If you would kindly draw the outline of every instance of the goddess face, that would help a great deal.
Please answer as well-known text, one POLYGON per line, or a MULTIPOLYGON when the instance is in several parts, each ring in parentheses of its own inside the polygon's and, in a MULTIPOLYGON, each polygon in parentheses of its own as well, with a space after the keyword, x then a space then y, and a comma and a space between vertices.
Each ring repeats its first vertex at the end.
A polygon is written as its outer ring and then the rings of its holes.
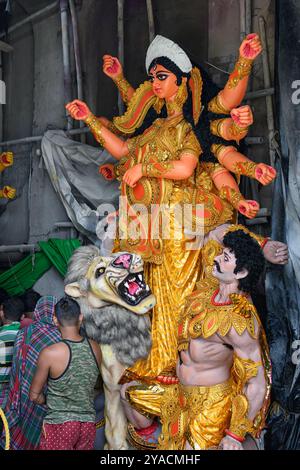
POLYGON ((149 79, 152 84, 154 94, 160 98, 167 100, 172 100, 175 96, 178 90, 177 79, 175 74, 167 70, 164 66, 158 64, 153 66, 150 70, 149 75, 149 79))

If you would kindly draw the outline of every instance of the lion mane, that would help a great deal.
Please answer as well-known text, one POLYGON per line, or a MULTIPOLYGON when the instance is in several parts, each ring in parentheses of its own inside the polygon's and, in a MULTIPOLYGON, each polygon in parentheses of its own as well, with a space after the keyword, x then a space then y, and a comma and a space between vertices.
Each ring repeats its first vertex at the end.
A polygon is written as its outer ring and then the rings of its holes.
POLYGON ((94 246, 85 246, 77 249, 72 256, 69 262, 67 274, 64 281, 65 285, 75 282, 79 283, 82 296, 76 299, 80 306, 84 319, 84 328, 87 336, 101 344, 107 345, 111 346, 119 362, 127 366, 131 366, 139 359, 147 357, 151 348, 151 327, 150 320, 148 315, 137 315, 118 305, 112 304, 99 308, 95 308, 90 306, 86 295, 89 290, 89 281, 86 276, 89 267, 96 258, 101 256, 100 250, 94 246))

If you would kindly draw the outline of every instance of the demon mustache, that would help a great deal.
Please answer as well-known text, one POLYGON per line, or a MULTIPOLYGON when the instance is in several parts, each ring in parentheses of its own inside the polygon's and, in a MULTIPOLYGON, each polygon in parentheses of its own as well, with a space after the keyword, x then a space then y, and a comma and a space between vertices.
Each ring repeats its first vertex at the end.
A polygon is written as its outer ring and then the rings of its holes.
POLYGON ((220 265, 215 259, 214 261, 214 265, 215 265, 218 272, 221 273, 222 273, 220 266, 220 265))

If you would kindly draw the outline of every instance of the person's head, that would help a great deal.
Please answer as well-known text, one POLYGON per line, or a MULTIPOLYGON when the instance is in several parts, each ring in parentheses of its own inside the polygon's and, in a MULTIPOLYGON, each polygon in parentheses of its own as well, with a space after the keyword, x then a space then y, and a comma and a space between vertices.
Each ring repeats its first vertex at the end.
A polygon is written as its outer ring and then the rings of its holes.
POLYGON ((73 327, 79 330, 83 319, 83 315, 81 313, 79 304, 75 300, 68 296, 64 296, 56 303, 55 308, 55 317, 57 321, 59 329, 60 328, 73 327))
POLYGON ((24 312, 24 305, 21 299, 16 297, 11 297, 3 301, 2 308, 0 308, 0 317, 3 323, 4 324, 8 324, 14 322, 19 322, 21 319, 24 312))
POLYGON ((236 283, 239 290, 250 294, 254 289, 258 282, 259 278, 263 271, 265 263, 263 254, 261 248, 256 240, 242 230, 227 232, 223 240, 224 249, 221 254, 215 258, 214 263, 213 274, 220 282, 226 284, 232 284, 236 283))
POLYGON ((34 311, 37 303, 41 297, 41 295, 32 289, 31 289, 27 291, 21 296, 20 297, 24 304, 24 311, 25 317, 32 319, 33 319, 34 311))

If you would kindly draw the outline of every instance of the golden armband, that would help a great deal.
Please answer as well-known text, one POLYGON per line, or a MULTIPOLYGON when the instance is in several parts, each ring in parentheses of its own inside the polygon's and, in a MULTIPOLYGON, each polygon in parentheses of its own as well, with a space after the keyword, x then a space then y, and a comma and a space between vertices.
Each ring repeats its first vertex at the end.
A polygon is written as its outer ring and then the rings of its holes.
POLYGON ((255 173, 257 165, 256 163, 249 161, 244 161, 242 162, 238 162, 234 163, 233 168, 233 172, 236 174, 240 175, 244 175, 255 179, 255 173))
POLYGON ((215 120, 210 122, 210 130, 212 134, 219 137, 223 137, 223 125, 225 120, 229 118, 223 118, 221 119, 215 120))
POLYGON ((223 186, 220 191, 219 194, 222 199, 225 199, 230 202, 233 207, 238 211, 239 203, 244 200, 244 198, 242 194, 234 189, 228 186, 223 186))
POLYGON ((237 151, 236 147, 222 144, 213 144, 211 147, 211 151, 218 160, 222 166, 224 160, 229 154, 227 151, 225 155, 222 155, 222 152, 227 149, 233 151, 237 151))
POLYGON ((121 74, 114 80, 120 93, 121 97, 125 104, 128 104, 129 101, 128 96, 128 90, 132 87, 122 74, 121 74))
POLYGON ((230 114, 230 112, 231 110, 225 107, 222 102, 221 99, 220 93, 212 99, 209 103, 208 106, 208 110, 213 113, 218 114, 230 114))
POLYGON ((231 74, 228 81, 228 87, 231 88, 235 88, 242 79, 250 75, 253 63, 253 61, 254 60, 241 57, 240 56, 237 62, 236 62, 234 70, 231 74))
POLYGON ((244 134, 247 133, 248 133, 249 126, 245 127, 241 127, 239 126, 233 121, 229 129, 234 139, 239 141, 240 139, 245 137, 244 134))
POLYGON ((2 152, 0 156, 0 173, 6 169, 8 167, 12 166, 13 164, 13 152, 2 152))
POLYGON ((85 122, 90 129, 95 138, 99 144, 103 147, 105 147, 105 141, 102 135, 102 128, 104 127, 102 123, 100 122, 98 118, 91 113, 86 119, 85 122))
POLYGON ((174 166, 172 162, 158 162, 154 163, 143 163, 142 166, 142 175, 145 176, 151 177, 162 178, 164 175, 166 173, 174 168, 174 166))

